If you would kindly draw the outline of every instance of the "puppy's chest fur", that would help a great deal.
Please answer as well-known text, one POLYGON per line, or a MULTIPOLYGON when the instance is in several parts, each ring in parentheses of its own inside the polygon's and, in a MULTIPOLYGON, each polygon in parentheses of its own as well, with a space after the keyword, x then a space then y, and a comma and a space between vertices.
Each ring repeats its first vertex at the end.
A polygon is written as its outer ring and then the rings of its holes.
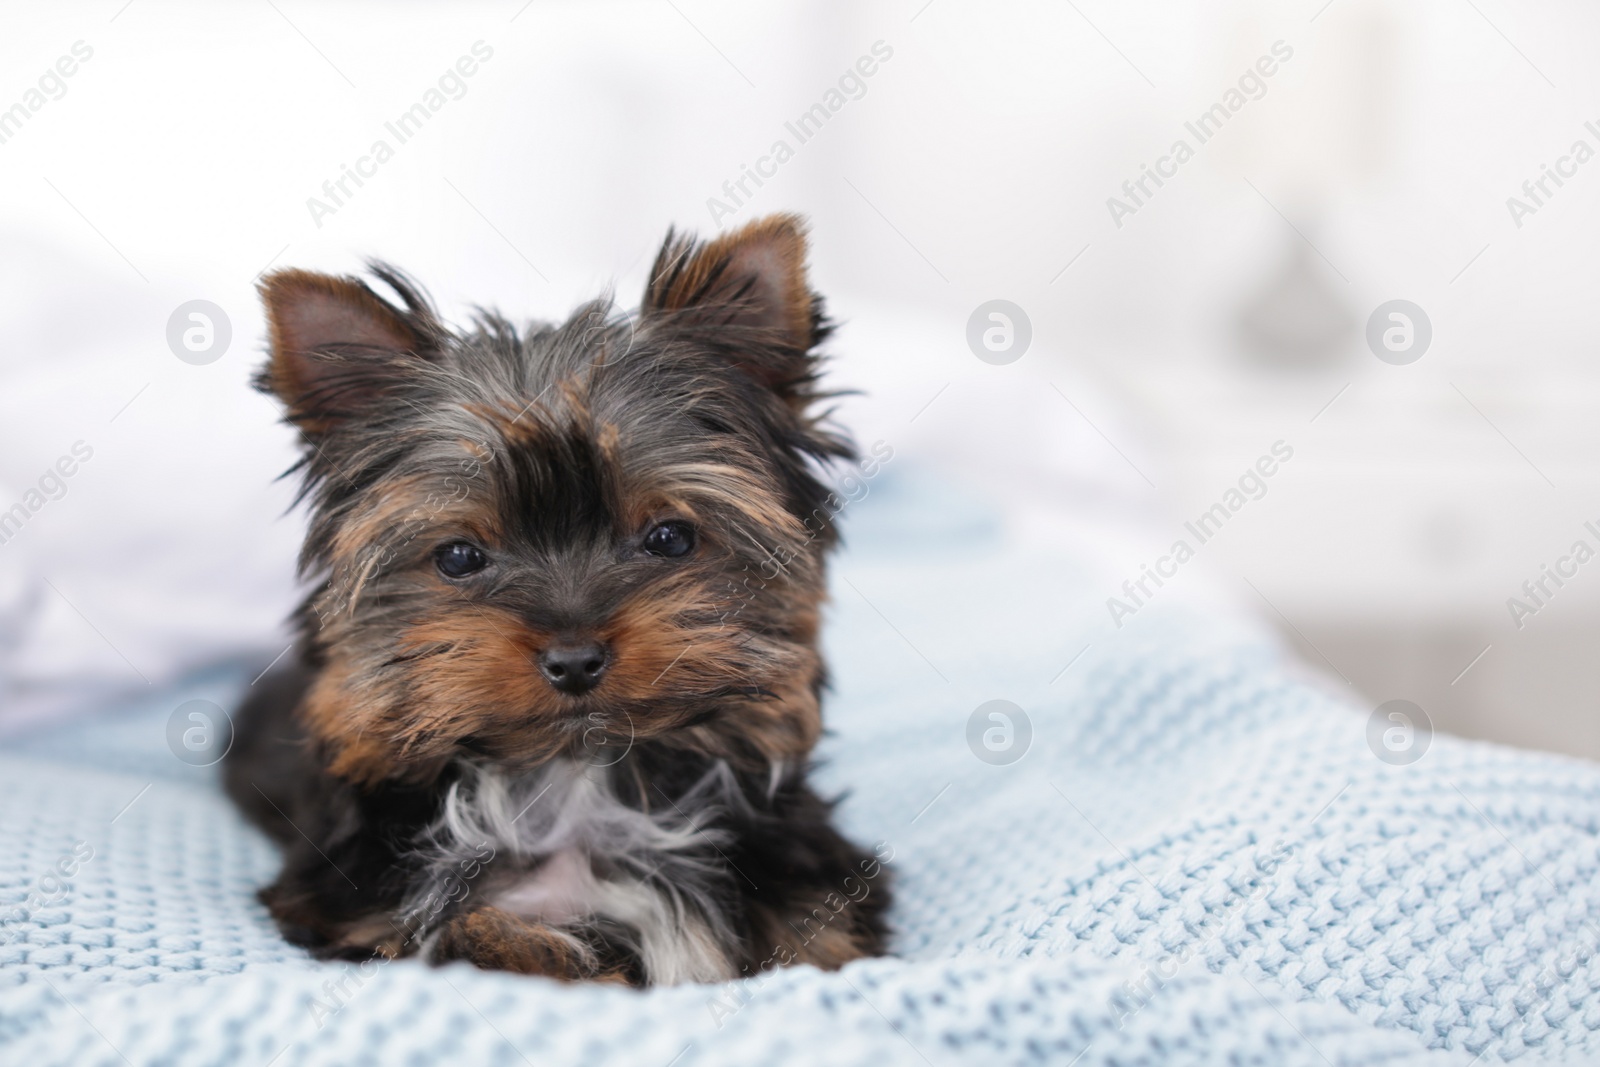
MULTIPOLYGON (((732 836, 716 827, 720 816, 745 802, 731 770, 718 761, 680 797, 647 787, 639 788, 637 806, 618 796, 626 767, 599 767, 558 759, 529 774, 517 776, 470 767, 448 789, 440 816, 424 833, 419 855, 423 868, 403 911, 418 916, 442 900, 486 904, 553 930, 581 955, 592 955, 599 939, 625 944, 636 957, 648 983, 713 982, 735 978, 738 938, 727 913, 737 895, 723 850, 732 836)), ((424 941, 423 955, 431 954, 432 941, 424 941)))

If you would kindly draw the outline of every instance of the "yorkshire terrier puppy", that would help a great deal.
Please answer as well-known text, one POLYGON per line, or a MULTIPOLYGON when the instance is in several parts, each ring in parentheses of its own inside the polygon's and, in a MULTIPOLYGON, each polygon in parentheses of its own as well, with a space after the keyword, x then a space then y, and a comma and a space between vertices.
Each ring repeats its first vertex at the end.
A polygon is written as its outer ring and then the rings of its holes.
POLYGON ((796 961, 829 968, 884 951, 888 848, 865 852, 830 825, 831 806, 807 786, 808 760, 821 731, 819 613, 838 500, 819 477, 828 463, 855 459, 851 442, 822 425, 816 349, 830 329, 806 278, 804 228, 795 216, 773 216, 705 244, 668 234, 636 314, 617 315, 607 297, 581 307, 563 324, 519 329, 486 311, 463 333, 444 325, 420 289, 393 268, 372 267, 398 303, 353 278, 280 270, 260 284, 270 327, 270 358, 257 379, 303 436, 302 474, 312 519, 300 566, 317 586, 298 613, 295 661, 263 678, 240 712, 224 775, 231 797, 284 848, 283 871, 260 895, 286 937, 323 958, 418 957, 535 974, 646 985, 728 980, 796 961))

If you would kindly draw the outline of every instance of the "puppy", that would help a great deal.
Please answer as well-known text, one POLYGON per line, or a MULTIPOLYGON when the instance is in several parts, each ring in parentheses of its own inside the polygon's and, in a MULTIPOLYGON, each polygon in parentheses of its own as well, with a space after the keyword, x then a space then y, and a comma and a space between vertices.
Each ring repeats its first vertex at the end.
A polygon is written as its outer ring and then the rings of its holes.
POLYGON ((825 464, 855 457, 850 441, 821 425, 817 346, 829 333, 820 299, 808 289, 802 222, 780 214, 704 244, 668 234, 636 315, 617 315, 607 298, 580 307, 565 323, 521 329, 487 311, 465 332, 446 327, 412 281, 383 264, 371 268, 396 303, 354 278, 279 270, 260 284, 270 327, 270 356, 256 383, 279 400, 305 443, 299 469, 312 515, 300 566, 317 587, 299 611, 295 662, 263 678, 241 710, 224 774, 231 797, 284 848, 283 871, 260 895, 286 937, 323 958, 419 957, 573 980, 596 979, 639 985, 722 981, 792 962, 829 968, 884 952, 889 850, 865 851, 843 838, 806 780, 826 677, 817 638, 837 499, 818 477, 825 464))

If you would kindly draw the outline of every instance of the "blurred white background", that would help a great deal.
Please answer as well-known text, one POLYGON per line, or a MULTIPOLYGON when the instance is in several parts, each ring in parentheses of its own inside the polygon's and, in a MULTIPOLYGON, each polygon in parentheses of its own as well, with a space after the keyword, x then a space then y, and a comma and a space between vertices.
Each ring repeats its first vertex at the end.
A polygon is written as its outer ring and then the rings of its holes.
POLYGON ((481 303, 520 318, 555 318, 610 283, 630 306, 667 225, 708 233, 777 209, 803 211, 813 222, 813 281, 840 320, 836 382, 868 391, 843 411, 863 439, 887 438, 911 465, 977 493, 1018 537, 1048 537, 1074 522, 1109 522, 1103 499, 1129 500, 1146 518, 1113 539, 1132 577, 1280 439, 1295 456, 1174 583, 1209 584, 1278 625, 1337 686, 1365 701, 1413 699, 1445 730, 1600 757, 1600 561, 1584 567, 1518 628, 1506 602, 1600 523, 1600 375, 1592 335, 1600 161, 1582 165, 1517 224, 1506 203, 1583 141, 1600 151, 1600 95, 1594 88, 1600 10, 1568 0, 1527 7, 1490 0, 1232 2, 1174 5, 932 2, 317 4, 294 0, 196 4, 113 0, 5 10, 0 60, 0 510, 18 501, 79 440, 94 453, 0 550, 0 723, 13 725, 231 654, 269 659, 281 649, 299 521, 286 517, 291 437, 247 383, 264 336, 252 284, 269 265, 353 271, 374 255, 410 270, 454 317, 481 303), (979 303, 999 297, 1026 310, 1034 341, 1019 362, 991 367, 967 349, 966 322, 979 303), (234 335, 225 357, 204 367, 178 361, 166 344, 167 317, 193 298, 223 307, 234 335), (1362 336, 1375 307, 1412 300, 1432 321, 1432 346, 1407 366, 1379 362, 1362 336), (386 130, 477 46, 491 52, 404 145, 386 130), (316 219, 307 204, 383 138, 395 152, 332 213, 316 219), (782 138, 795 152, 730 215, 707 204, 782 138), (876 49, 878 64, 804 145, 787 129, 876 49), (1195 154, 1118 220, 1107 205, 1182 138, 1195 154), (1272 55, 1273 75, 1247 81, 1237 109, 1204 145, 1187 128, 1272 55), (48 75, 75 48, 93 51, 66 79, 48 75))

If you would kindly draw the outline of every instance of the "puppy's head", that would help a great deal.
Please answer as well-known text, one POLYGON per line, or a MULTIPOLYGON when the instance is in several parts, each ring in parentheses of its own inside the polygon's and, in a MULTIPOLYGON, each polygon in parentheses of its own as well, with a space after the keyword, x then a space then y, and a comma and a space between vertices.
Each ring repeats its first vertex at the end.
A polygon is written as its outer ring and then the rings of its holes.
POLYGON ((820 302, 807 287, 800 220, 778 215, 706 244, 668 236, 637 315, 619 317, 605 300, 582 307, 564 324, 521 330, 485 312, 469 333, 447 329, 415 286, 389 267, 373 271, 400 299, 388 302, 361 281, 291 270, 272 274, 261 285, 271 327, 271 356, 257 383, 280 399, 306 444, 302 466, 313 519, 301 566, 321 583, 302 614, 308 645, 322 668, 301 712, 336 773, 357 781, 430 778, 455 757, 527 766, 605 736, 609 744, 650 737, 751 765, 803 757, 818 735, 816 631, 832 512, 839 505, 817 478, 817 463, 852 454, 848 442, 818 426, 815 346, 826 333, 820 302))

